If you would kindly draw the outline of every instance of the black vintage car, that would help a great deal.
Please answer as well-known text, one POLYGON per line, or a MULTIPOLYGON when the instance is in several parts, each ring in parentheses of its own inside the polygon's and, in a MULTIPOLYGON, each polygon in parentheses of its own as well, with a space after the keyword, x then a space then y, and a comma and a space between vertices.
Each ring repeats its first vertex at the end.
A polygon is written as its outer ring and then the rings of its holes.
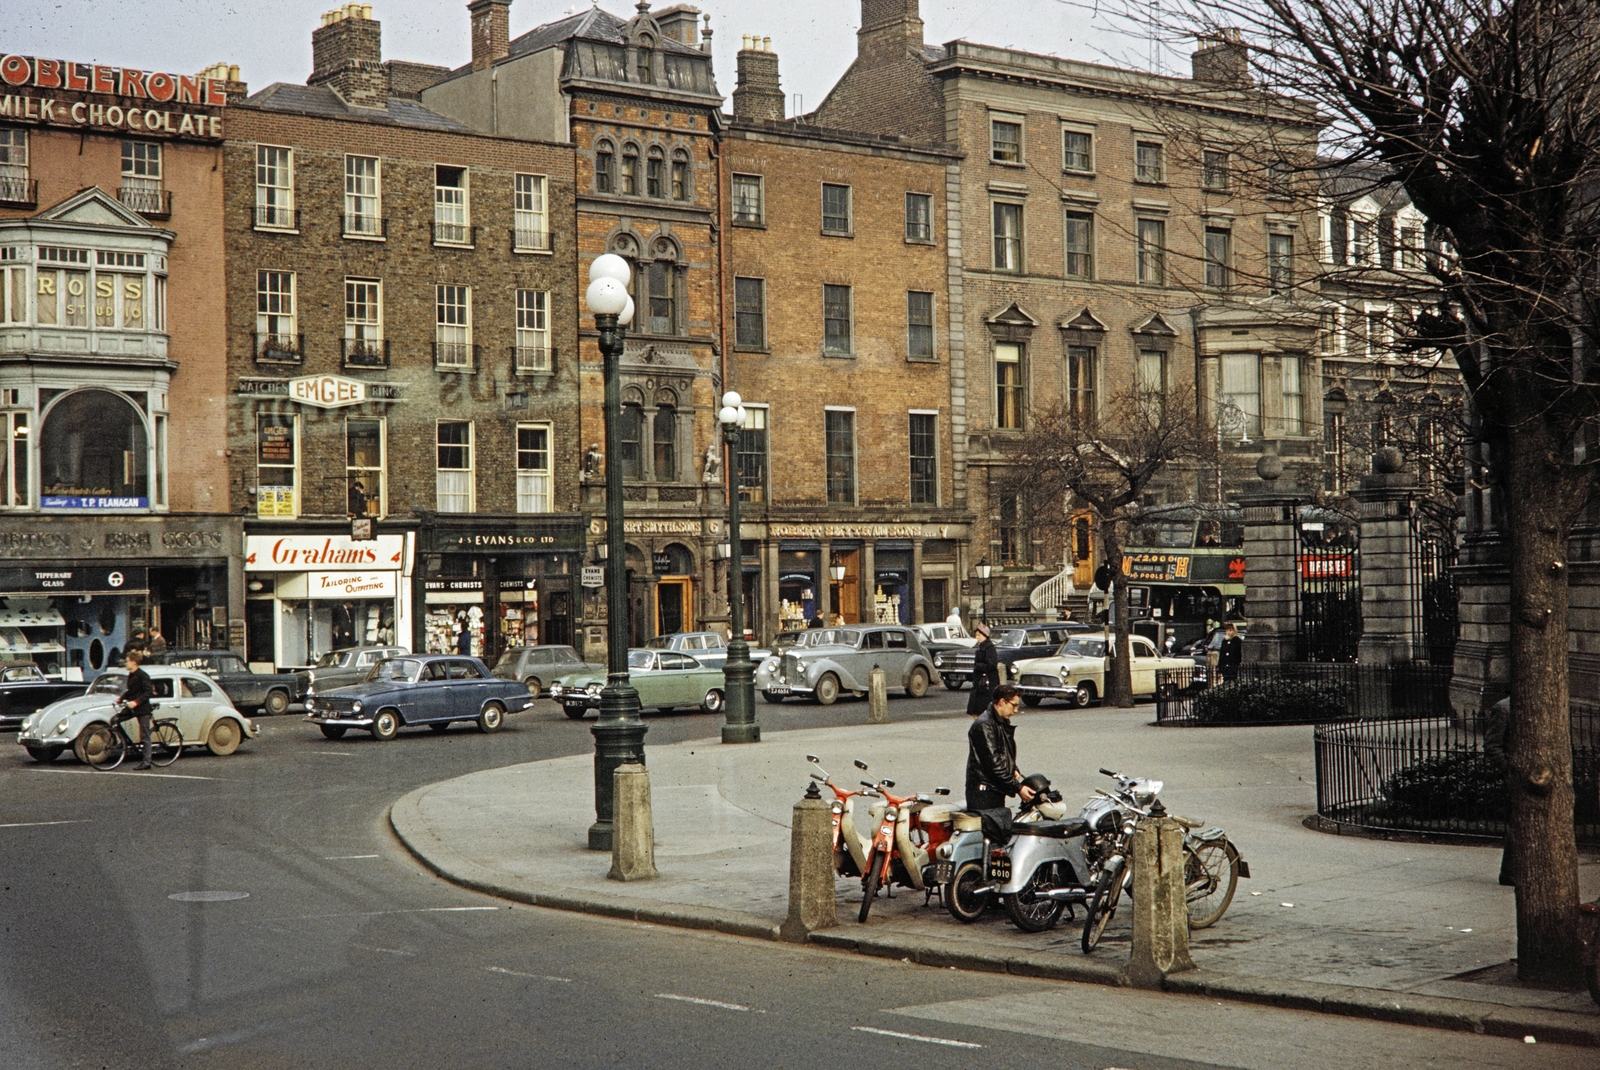
POLYGON ((17 731, 27 717, 38 710, 59 700, 84 694, 88 685, 84 682, 67 682, 48 679, 36 665, 0 665, 0 730, 17 731))
MULTIPOLYGON (((1057 649, 1074 633, 1088 631, 1088 625, 1075 621, 1060 621, 1020 626, 995 626, 992 636, 1002 673, 1001 681, 1005 681, 1008 667, 1016 661, 1045 655, 1057 649)), ((975 656, 973 648, 940 651, 934 655, 933 664, 948 690, 959 690, 971 681, 975 656)))
POLYGON ((285 673, 264 674, 252 672, 241 657, 228 651, 204 650, 175 650, 153 656, 151 663, 191 669, 200 672, 218 683, 237 709, 248 714, 260 708, 270 715, 280 715, 288 711, 295 696, 296 680, 294 675, 285 673))

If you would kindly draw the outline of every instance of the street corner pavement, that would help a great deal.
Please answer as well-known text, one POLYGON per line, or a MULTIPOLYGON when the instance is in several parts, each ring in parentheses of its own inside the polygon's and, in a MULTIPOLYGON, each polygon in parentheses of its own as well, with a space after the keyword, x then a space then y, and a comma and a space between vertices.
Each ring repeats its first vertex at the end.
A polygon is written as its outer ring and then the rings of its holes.
MULTIPOLYGON (((1221 923, 1190 937, 1197 972, 1168 979, 1171 989, 1249 1000, 1478 1030, 1538 1029, 1600 1044, 1600 1014, 1585 994, 1518 988, 1507 964, 1515 953, 1514 904, 1510 890, 1497 885, 1498 852, 1486 847, 1403 843, 1317 833, 1300 822, 1316 808, 1310 728, 1154 729, 1150 710, 1043 710, 1018 717, 1019 760, 1025 772, 1045 771, 1074 805, 1106 782, 1098 767, 1162 779, 1167 809, 1224 827, 1252 868, 1221 923)), ((585 848, 592 811, 593 757, 584 755, 478 772, 416 790, 393 804, 390 823, 423 864, 448 879, 498 896, 539 905, 773 939, 786 915, 790 812, 809 784, 809 752, 843 784, 887 777, 905 794, 948 786, 959 803, 965 768, 967 717, 765 733, 762 743, 732 746, 705 739, 648 749, 659 878, 639 885, 609 881, 609 857, 585 848)), ((868 925, 848 921, 812 936, 818 944, 932 964, 1116 984, 1132 943, 1128 919, 1117 917, 1094 956, 1081 955, 1076 927, 1066 919, 1046 934, 1025 935, 996 915, 970 926, 958 924, 922 893, 903 888, 876 905, 868 925)), ((1600 895, 1600 863, 1581 869, 1585 897, 1600 895)), ((838 881, 840 904, 859 903, 859 881, 838 881)))

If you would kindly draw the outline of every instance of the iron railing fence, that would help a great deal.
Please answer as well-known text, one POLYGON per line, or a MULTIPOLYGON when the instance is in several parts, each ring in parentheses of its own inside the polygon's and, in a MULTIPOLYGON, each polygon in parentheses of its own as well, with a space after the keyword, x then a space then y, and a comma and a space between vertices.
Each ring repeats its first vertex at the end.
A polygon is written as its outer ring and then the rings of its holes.
MULTIPOLYGON (((1362 720, 1320 724, 1314 730, 1317 816, 1325 822, 1365 829, 1437 836, 1497 838, 1504 835, 1510 805, 1504 760, 1485 747, 1486 715, 1472 712, 1441 716, 1362 720)), ((1574 709, 1570 715, 1575 800, 1574 821, 1578 841, 1600 846, 1600 710, 1574 709)))
POLYGON ((1156 724, 1163 726, 1213 726, 1259 724, 1310 724, 1364 718, 1447 716, 1451 711, 1449 692, 1451 667, 1412 663, 1386 666, 1363 665, 1345 662, 1295 662, 1276 664, 1247 664, 1240 667, 1235 681, 1208 681, 1203 667, 1161 670, 1156 673, 1156 724))

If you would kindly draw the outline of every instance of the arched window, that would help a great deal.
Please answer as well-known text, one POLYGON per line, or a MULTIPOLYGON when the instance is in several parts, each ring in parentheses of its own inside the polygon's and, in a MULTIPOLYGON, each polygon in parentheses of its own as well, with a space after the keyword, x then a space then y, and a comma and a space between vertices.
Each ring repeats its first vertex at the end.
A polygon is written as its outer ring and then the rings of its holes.
POLYGON ((663 150, 659 147, 651 147, 648 152, 646 179, 646 188, 648 196, 659 199, 665 196, 664 184, 665 178, 665 156, 663 150))
POLYGON ((636 480, 643 477, 641 440, 643 436, 643 407, 636 401, 630 401, 622 405, 620 431, 620 447, 623 478, 636 480))
POLYGON ((101 498, 121 499, 109 507, 145 508, 149 506, 149 464, 147 428, 142 414, 125 397, 107 390, 85 390, 69 395, 54 406, 44 420, 40 444, 40 472, 42 503, 45 507, 70 508, 95 506, 82 499, 101 498))
POLYGON ((688 154, 681 149, 674 151, 671 172, 671 194, 673 199, 681 201, 688 200, 690 191, 689 176, 689 161, 688 154))
POLYGON ((602 140, 596 144, 595 167, 595 189, 597 193, 611 193, 615 191, 615 157, 614 146, 610 141, 602 140))
POLYGON ((621 192, 626 195, 637 195, 639 191, 639 150, 637 146, 628 144, 623 147, 621 192))
POLYGON ((654 80, 653 71, 653 39, 647 35, 639 39, 636 54, 636 81, 642 84, 653 84, 654 80))
POLYGON ((670 238, 661 237, 654 240, 651 247, 652 260, 642 267, 646 300, 644 304, 645 330, 652 334, 670 335, 679 333, 681 322, 680 307, 683 288, 683 275, 678 247, 670 238))
POLYGON ((663 482, 674 482, 678 480, 677 446, 678 424, 675 404, 658 404, 654 420, 654 472, 656 480, 663 482))

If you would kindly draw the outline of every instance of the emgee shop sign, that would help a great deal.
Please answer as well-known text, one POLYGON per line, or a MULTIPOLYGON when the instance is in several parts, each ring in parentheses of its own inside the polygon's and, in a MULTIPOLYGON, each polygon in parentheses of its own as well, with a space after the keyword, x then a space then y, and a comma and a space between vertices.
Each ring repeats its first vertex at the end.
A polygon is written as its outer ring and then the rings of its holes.
POLYGON ((97 128, 155 136, 191 137, 215 140, 223 137, 221 116, 213 110, 227 105, 226 81, 201 75, 182 75, 11 54, 0 54, 0 119, 74 128, 97 128))

